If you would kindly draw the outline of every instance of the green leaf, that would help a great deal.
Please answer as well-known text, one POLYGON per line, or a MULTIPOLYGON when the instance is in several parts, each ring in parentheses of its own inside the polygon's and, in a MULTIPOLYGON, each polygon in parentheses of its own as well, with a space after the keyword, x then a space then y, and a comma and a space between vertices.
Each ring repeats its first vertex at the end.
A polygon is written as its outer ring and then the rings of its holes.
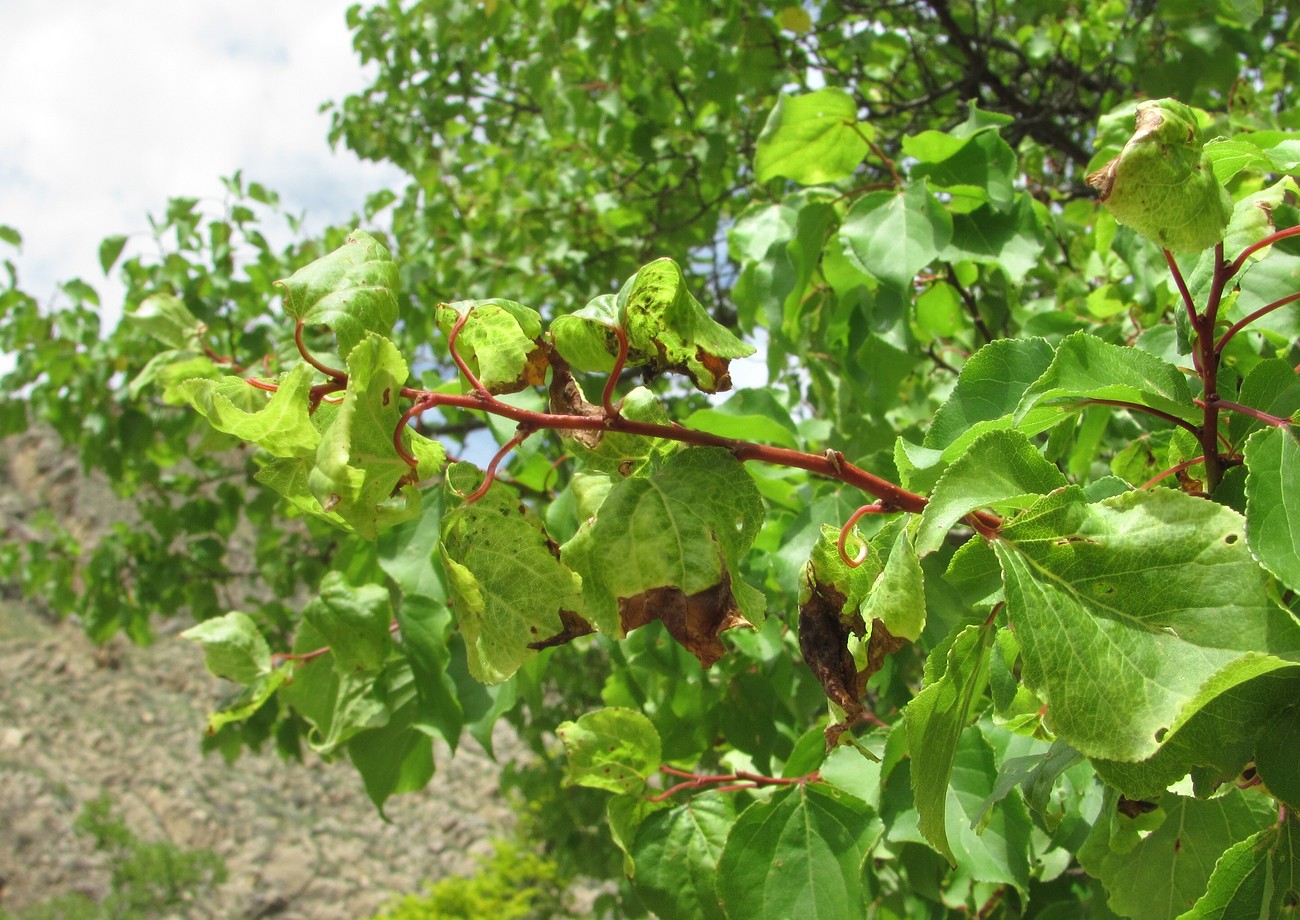
POLYGON ((284 308, 288 316, 306 325, 327 325, 337 337, 339 357, 346 359, 354 348, 369 334, 389 335, 398 317, 396 295, 398 270, 387 249, 365 231, 354 230, 342 247, 300 269, 278 284, 284 288, 284 308))
POLYGON ((618 637, 657 618, 662 621, 671 634, 707 666, 719 659, 726 650, 717 636, 730 627, 761 623, 767 599, 741 579, 738 564, 758 533, 763 517, 762 501, 751 477, 729 452, 718 448, 694 448, 675 453, 662 468, 648 477, 615 482, 597 513, 594 524, 587 524, 562 549, 562 560, 581 573, 590 621, 603 633, 618 637))
POLYGON ((961 736, 971 719, 988 680, 988 652, 993 630, 990 626, 966 626, 947 650, 938 649, 930 655, 932 660, 946 661, 942 675, 922 689, 904 709, 912 767, 911 781, 922 835, 955 866, 956 858, 949 842, 947 813, 949 786, 961 736))
POLYGON ((1167 794, 1161 802, 1161 811, 1150 817, 1163 819, 1155 829, 1135 840, 1134 821, 1116 810, 1112 801, 1099 818, 1087 847, 1080 851, 1080 860, 1089 873, 1102 881, 1109 894, 1109 907, 1120 915, 1148 920, 1174 920, 1206 891, 1215 862, 1226 849, 1258 832, 1275 817, 1262 797, 1235 791, 1207 802, 1167 794))
MULTIPOLYGON (((1245 376, 1235 401, 1278 417, 1287 418, 1300 411, 1300 378, 1288 362, 1276 358, 1259 361, 1245 376)), ((1241 445, 1250 433, 1260 428, 1263 422, 1244 413, 1234 412, 1229 415, 1229 439, 1235 445, 1241 445)))
POLYGON ((1102 399, 1128 402, 1156 409, 1189 421, 1197 421, 1199 411, 1193 404, 1185 375, 1172 365, 1143 350, 1112 345, 1088 333, 1077 332, 1062 340, 1048 369, 1025 392, 1017 409, 1017 426, 1031 435, 1052 426, 1066 414, 1077 412, 1092 400, 1102 399))
POLYGON ((401 638, 400 647, 410 665, 421 707, 413 723, 422 730, 438 734, 455 752, 464 724, 464 712, 455 684, 448 672, 451 656, 449 641, 453 626, 451 611, 443 604, 420 595, 408 595, 394 608, 401 638))
POLYGON ((1215 696, 1248 679, 1300 659, 1300 625, 1272 599, 1265 580, 1242 539, 1243 519, 1230 509, 1172 490, 1133 492, 1088 505, 1076 486, 1045 498, 1004 526, 993 546, 1003 570, 1008 614, 1021 646, 1023 683, 1047 703, 1047 722, 1058 735, 1086 755, 1119 760, 1142 760, 1154 753, 1160 741, 1215 696))
POLYGON ((788 920, 793 917, 864 917, 866 908, 862 875, 862 863, 882 830, 871 809, 864 802, 837 790, 813 785, 801 785, 777 793, 769 801, 756 803, 743 811, 730 833, 718 864, 717 889, 728 918, 735 920, 788 920))
POLYGON ((1246 484, 1246 534, 1251 550, 1262 565, 1291 590, 1300 590, 1300 442, 1294 429, 1289 426, 1285 428, 1269 428, 1251 435, 1246 442, 1244 454, 1249 473, 1246 484))
POLYGON ((202 323, 190 313, 181 299, 171 294, 154 294, 144 299, 136 308, 125 313, 126 319, 169 348, 180 350, 193 348, 204 328, 202 323))
POLYGON ((1246 135, 1232 138, 1215 138, 1207 142, 1204 147, 1205 158, 1212 168, 1215 178, 1221 185, 1225 184, 1243 170, 1248 169, 1266 173, 1273 171, 1273 164, 1259 147, 1246 135))
MULTIPOLYGON (((1293 705, 1277 713, 1261 732, 1255 755, 1255 764, 1261 779, 1271 794, 1294 812, 1300 808, 1300 766, 1297 762, 1296 752, 1300 749, 1300 706, 1293 705)), ((1262 718, 1254 724, 1263 723, 1262 718)))
POLYGON ((1141 103, 1137 108, 1135 131, 1118 156, 1099 171, 1088 176, 1088 183, 1099 190, 1101 200, 1118 220, 1164 248, 1176 252, 1205 250, 1222 240, 1233 211, 1232 200, 1219 183, 1204 153, 1194 112, 1171 98, 1141 103))
POLYGON ((953 228, 952 218, 922 180, 912 184, 901 194, 890 192, 874 192, 859 198, 846 214, 839 233, 865 270, 897 291, 908 291, 916 274, 936 258, 952 238, 953 228))
POLYGON ((245 613, 237 611, 199 623, 180 634, 185 638, 199 642, 203 645, 206 668, 215 676, 225 678, 248 687, 272 671, 271 650, 251 617, 245 613))
POLYGON ((966 132, 962 136, 932 130, 903 138, 902 145, 905 154, 916 158, 918 162, 910 171, 912 181, 924 178, 935 188, 944 190, 951 196, 953 210, 963 212, 972 211, 987 202, 993 212, 1005 212, 1012 204, 1014 195, 1012 179, 1017 167, 1016 155, 1009 145, 993 130, 985 129, 974 133, 966 132))
POLYGON ((924 440, 924 447, 943 449, 943 458, 950 463, 973 441, 987 430, 1012 427, 1013 415, 1025 392, 1051 365, 1055 353, 1044 339, 1023 339, 1001 339, 987 344, 968 359, 961 369, 956 388, 937 412, 924 440))
POLYGON ((852 175, 868 152, 870 139, 875 135, 870 126, 857 122, 857 107, 852 97, 841 88, 829 87, 798 96, 780 96, 757 141, 755 155, 755 178, 762 183, 781 175, 803 185, 814 185, 834 182, 852 175))
POLYGON ((1189 912, 1179 915, 1179 920, 1248 920, 1286 917, 1300 901, 1300 820, 1293 815, 1288 820, 1262 830, 1230 847, 1218 858, 1205 893, 1189 912))
POLYGON ((387 672, 382 683, 382 699, 389 716, 384 725, 355 733, 347 743, 348 756, 362 777, 367 794, 382 816, 385 802, 392 795, 423 790, 436 772, 431 739, 417 724, 418 697, 412 673, 409 669, 401 668, 387 672))
POLYGON ((176 394, 190 403, 214 428, 255 444, 279 458, 313 457, 322 439, 309 413, 310 393, 314 372, 308 364, 300 363, 277 382, 277 390, 270 394, 251 386, 244 378, 227 376, 216 379, 193 379, 177 384, 174 389, 176 394))
POLYGON ((632 852, 638 869, 634 882, 637 893, 649 909, 661 916, 694 920, 721 920, 724 916, 717 893, 717 865, 728 835, 736 819, 734 795, 700 795, 677 807, 651 814, 637 829, 632 852))
POLYGON ((1024 434, 1013 430, 990 430, 980 435, 948 468, 938 482, 922 514, 916 538, 916 550, 921 556, 937 550, 954 524, 970 512, 986 506, 995 506, 1001 510, 1027 507, 1036 497, 1066 485, 1065 476, 1037 450, 1024 434))
POLYGON ((640 794, 651 777, 657 775, 661 761, 660 736, 648 718, 640 712, 624 708, 608 707, 581 715, 576 721, 566 721, 556 728, 556 735, 564 745, 568 761, 566 782, 620 794, 640 794))
POLYGON ((126 235, 110 235, 101 241, 98 252, 100 265, 105 275, 108 275, 124 249, 127 239, 126 235))
MULTIPOLYGON (((958 868, 978 882, 1012 885, 1024 895, 1028 890, 1030 878, 1030 841, 1033 828, 1028 814, 1020 797, 1009 797, 987 812, 984 805, 992 794, 998 771, 993 750, 979 730, 960 733, 953 762, 945 815, 946 838, 958 868)), ((921 810, 918 797, 918 810, 925 820, 926 812, 921 810)))
POLYGON ((22 244, 22 237, 20 232, 15 228, 8 225, 0 224, 0 241, 7 243, 17 249, 20 249, 22 244))
MULTIPOLYGON (((470 674, 478 681, 492 684, 504 682, 528 659, 536 655, 537 644, 563 635, 574 635, 583 622, 582 579, 557 558, 540 521, 520 504, 517 494, 496 481, 476 503, 457 507, 444 514, 441 553, 457 621, 466 642, 470 674)), ((468 494, 482 482, 483 474, 468 464, 458 464, 448 471, 447 487, 468 494)))
POLYGON ((208 715, 205 729, 206 735, 213 736, 227 725, 246 720, 252 716, 289 680, 293 673, 292 665, 284 665, 261 675, 253 682, 236 698, 208 715))
POLYGON ((925 624, 926 609, 923 572, 907 526, 900 526, 887 554, 883 570, 872 585, 863 607, 863 617, 866 622, 881 621, 892 636, 914 642, 919 639, 925 624))
POLYGON ((340 572, 328 572, 322 582, 319 595, 303 610, 303 618, 317 630, 331 649, 335 669, 342 673, 357 670, 378 670, 383 666, 392 647, 389 625, 392 617, 392 609, 387 590, 379 585, 368 584, 352 587, 340 572))
POLYGON ((457 351, 487 390, 494 394, 517 392, 525 387, 543 385, 548 367, 546 350, 540 340, 542 330, 540 313, 510 300, 489 299, 464 301, 438 305, 436 311, 437 321, 443 333, 449 335, 458 318, 466 317, 456 339, 457 351))
POLYGON ((391 340, 371 334, 350 351, 347 361, 348 385, 331 426, 322 434, 307 484, 323 510, 337 514, 361 536, 372 539, 383 529, 419 515, 420 495, 410 482, 433 475, 444 461, 443 448, 403 426, 400 435, 418 459, 418 469, 413 472, 394 448, 393 440, 402 412, 399 393, 408 376, 407 365, 391 340))

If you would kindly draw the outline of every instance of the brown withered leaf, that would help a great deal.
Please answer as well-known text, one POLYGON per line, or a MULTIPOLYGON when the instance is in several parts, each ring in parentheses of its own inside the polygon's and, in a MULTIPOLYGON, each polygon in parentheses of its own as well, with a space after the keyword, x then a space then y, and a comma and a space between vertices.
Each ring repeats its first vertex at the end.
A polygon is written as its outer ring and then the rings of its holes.
POLYGON ((562 608, 559 613, 563 629, 558 633, 545 639, 529 643, 527 647, 534 650, 540 650, 565 644, 577 638, 594 633, 594 629, 589 622, 574 612, 562 608))
POLYGON ((680 588, 671 586, 650 589, 634 597, 618 599, 621 624, 626 633, 656 620, 662 621, 671 636, 697 658, 706 669, 724 656, 726 649, 719 637, 725 630, 740 626, 752 626, 739 609, 731 590, 729 576, 724 568, 722 580, 710 588, 687 596, 680 588))
POLYGON ((855 615, 856 623, 846 625, 841 614, 845 599, 844 595, 831 584, 814 583, 808 601, 801 606, 798 623, 798 635, 801 654, 829 699, 845 711, 847 721, 854 721, 862 712, 856 664, 847 646, 848 638, 851 632, 860 636, 866 633, 860 615, 855 615))
MULTIPOLYGON (((557 350, 552 349, 549 354, 549 362, 553 370, 551 383, 549 389, 549 410, 555 414, 577 415, 583 417, 598 417, 603 415, 602 407, 588 402, 580 386, 575 379, 567 362, 562 358, 557 350)), ((564 433, 590 449, 596 449, 603 437, 604 431, 592 431, 575 430, 564 433)))

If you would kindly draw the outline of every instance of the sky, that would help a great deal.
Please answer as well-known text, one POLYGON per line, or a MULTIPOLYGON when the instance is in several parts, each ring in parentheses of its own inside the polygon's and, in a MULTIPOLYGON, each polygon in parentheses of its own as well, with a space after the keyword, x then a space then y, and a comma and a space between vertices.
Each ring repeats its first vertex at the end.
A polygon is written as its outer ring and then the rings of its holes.
POLYGON ((110 234, 133 234, 125 255, 149 245, 147 213, 161 214, 169 196, 194 196, 216 211, 225 195, 219 179, 241 168, 246 181, 258 181, 279 193, 286 211, 306 214, 308 228, 322 227, 358 211, 366 195, 398 179, 395 168, 362 162, 345 150, 332 151, 326 139, 329 118, 319 106, 365 87, 368 76, 352 50, 345 18, 348 0, 0 0, 0 223, 16 228, 24 238, 16 261, 22 288, 46 303, 60 282, 78 276, 101 292, 105 326, 117 321, 122 288, 102 274, 97 255, 99 241, 110 234))

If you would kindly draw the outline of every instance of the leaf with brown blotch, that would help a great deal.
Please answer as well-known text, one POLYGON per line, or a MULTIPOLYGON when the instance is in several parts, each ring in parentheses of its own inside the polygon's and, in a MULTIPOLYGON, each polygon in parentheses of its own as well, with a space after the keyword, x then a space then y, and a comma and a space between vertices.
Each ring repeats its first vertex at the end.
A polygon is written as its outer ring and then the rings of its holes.
POLYGON ((563 627, 561 631, 545 639, 529 643, 527 648, 539 651, 546 648, 560 646, 581 637, 595 633, 594 629, 589 622, 574 612, 564 609, 560 609, 559 616, 563 627))
POLYGON ((866 629, 859 614, 855 618, 847 624, 841 614, 845 601, 844 595, 831 584, 814 584, 808 600, 799 608, 798 635, 801 654, 829 699, 846 712, 846 720, 854 720, 864 711, 859 699, 858 669, 848 646, 848 637, 852 633, 863 637, 866 629))
POLYGON ((753 625, 742 614, 732 593, 729 574, 724 568, 722 581, 712 587, 690 595, 685 594, 680 588, 669 586, 650 589, 634 597, 618 599, 619 613, 624 631, 629 632, 656 620, 661 621, 671 636, 699 660, 704 668, 710 667, 725 654, 726 648, 719 639, 721 633, 734 627, 753 625))

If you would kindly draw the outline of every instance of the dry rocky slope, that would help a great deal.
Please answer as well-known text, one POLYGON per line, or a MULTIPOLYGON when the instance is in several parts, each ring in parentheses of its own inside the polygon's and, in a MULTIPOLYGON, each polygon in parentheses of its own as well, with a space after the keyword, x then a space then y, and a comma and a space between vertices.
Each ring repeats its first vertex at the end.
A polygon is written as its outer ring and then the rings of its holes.
MULTIPOLYGON (((454 758, 438 750, 439 771, 426 791, 390 800, 386 824, 366 797, 359 777, 347 762, 326 765, 309 755, 305 764, 286 763, 272 751, 245 755, 233 766, 199 751, 205 715, 228 689, 205 672, 199 647, 174 635, 186 623, 164 624, 162 638, 146 649, 118 641, 97 649, 72 624, 54 624, 40 618, 31 606, 11 598, 0 599, 0 907, 15 913, 47 897, 74 892, 102 896, 109 882, 102 855, 72 826, 84 803, 106 793, 132 832, 142 839, 212 849, 226 860, 229 880, 185 913, 188 917, 325 919, 366 917, 397 892, 417 891, 423 881, 472 870, 476 856, 490 852, 492 839, 508 834, 514 817, 497 792, 497 767, 467 741, 454 758)), ((0 444, 0 530, 21 523, 35 502, 54 503, 56 512, 78 507, 93 527, 87 484, 62 462, 45 463, 49 452, 15 448, 0 444)))

